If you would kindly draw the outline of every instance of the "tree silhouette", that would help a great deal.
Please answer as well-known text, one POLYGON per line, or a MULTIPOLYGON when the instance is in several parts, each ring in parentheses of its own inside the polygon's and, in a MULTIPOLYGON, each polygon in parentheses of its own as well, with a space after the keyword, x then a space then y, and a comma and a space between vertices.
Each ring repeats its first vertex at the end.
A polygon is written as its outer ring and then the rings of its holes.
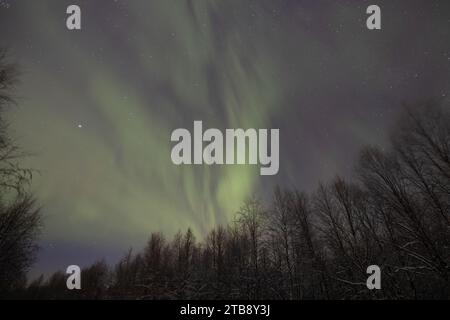
POLYGON ((17 69, 15 65, 8 63, 5 50, 0 50, 0 297, 26 284, 26 272, 31 265, 37 248, 35 240, 39 232, 41 218, 32 196, 26 192, 26 187, 32 176, 32 171, 21 167, 18 161, 23 155, 13 143, 7 133, 7 124, 1 115, 7 105, 13 103, 13 99, 11 95, 11 90, 16 81, 17 69))

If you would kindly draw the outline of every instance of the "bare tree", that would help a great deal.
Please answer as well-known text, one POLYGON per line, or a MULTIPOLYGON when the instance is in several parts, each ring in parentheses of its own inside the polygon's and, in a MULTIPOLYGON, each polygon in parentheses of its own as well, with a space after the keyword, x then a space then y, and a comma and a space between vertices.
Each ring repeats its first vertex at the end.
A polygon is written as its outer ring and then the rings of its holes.
MULTIPOLYGON (((13 143, 7 133, 7 126, 4 119, 0 116, 0 292, 7 292, 17 288, 19 283, 24 283, 25 274, 32 263, 37 249, 36 238, 39 233, 41 220, 40 211, 36 206, 33 197, 26 192, 26 185, 31 181, 31 170, 25 169, 20 166, 19 160, 23 155, 13 143)), ((0 51, 0 114, 6 105, 12 102, 11 90, 16 81, 17 70, 15 65, 8 63, 5 51, 0 51)))

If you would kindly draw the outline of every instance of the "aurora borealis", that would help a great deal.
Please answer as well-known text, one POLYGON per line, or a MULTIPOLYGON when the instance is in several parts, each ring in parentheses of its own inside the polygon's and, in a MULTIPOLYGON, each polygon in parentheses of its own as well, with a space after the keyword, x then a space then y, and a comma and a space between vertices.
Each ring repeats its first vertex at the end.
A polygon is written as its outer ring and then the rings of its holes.
POLYGON ((370 32, 365 26, 367 1, 222 0, 174 1, 163 0, 37 1, 9 1, 9 8, 0 6, 0 46, 10 49, 11 58, 19 64, 22 72, 15 94, 18 105, 7 112, 17 144, 31 154, 24 163, 38 171, 32 187, 43 209, 45 225, 41 243, 42 249, 34 273, 54 271, 70 264, 87 264, 101 257, 113 260, 122 255, 128 247, 142 247, 151 231, 161 231, 170 234, 191 227, 199 238, 212 226, 228 222, 245 199, 251 195, 268 196, 275 185, 311 190, 321 181, 350 172, 361 146, 367 144, 387 145, 386 131, 402 103, 431 98, 447 99, 450 81, 450 3, 446 1, 374 1, 382 7, 383 30, 370 32), (205 126, 217 128, 280 128, 280 171, 275 177, 261 177, 255 166, 175 166, 170 159, 170 133, 177 128, 191 127, 194 120, 202 120, 205 126), (65 28, 66 6, 77 3, 82 9, 82 31, 70 31, 65 28))

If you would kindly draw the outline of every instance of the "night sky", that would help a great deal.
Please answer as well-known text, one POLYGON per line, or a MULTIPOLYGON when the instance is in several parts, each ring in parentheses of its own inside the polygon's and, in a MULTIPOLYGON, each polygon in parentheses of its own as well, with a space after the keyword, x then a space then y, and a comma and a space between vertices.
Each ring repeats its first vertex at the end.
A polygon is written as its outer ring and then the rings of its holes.
POLYGON ((21 81, 14 94, 19 105, 7 111, 10 128, 20 147, 32 154, 23 163, 37 170, 32 186, 45 218, 39 259, 31 275, 63 269, 70 264, 85 265, 103 257, 110 262, 116 261, 130 246, 140 250, 153 230, 169 234, 191 227, 199 239, 214 225, 229 222, 246 197, 255 195, 268 199, 275 185, 309 191, 338 174, 348 177, 354 168, 360 148, 367 144, 388 146, 388 131, 403 104, 431 98, 447 99, 450 86, 450 0, 399 1, 213 0, 172 1, 168 0, 26 1, 0 0, 0 46, 10 49, 10 57, 20 65, 21 81), (194 120, 202 120, 205 128, 280 128, 280 170, 277 176, 260 177, 259 166, 178 166, 172 165, 170 133, 177 128, 192 128, 194 120), (82 31, 69 31, 66 27, 66 7, 77 3, 82 9, 82 31), (382 12, 382 30, 369 31, 366 27, 366 8, 372 4, 380 5, 382 12))

